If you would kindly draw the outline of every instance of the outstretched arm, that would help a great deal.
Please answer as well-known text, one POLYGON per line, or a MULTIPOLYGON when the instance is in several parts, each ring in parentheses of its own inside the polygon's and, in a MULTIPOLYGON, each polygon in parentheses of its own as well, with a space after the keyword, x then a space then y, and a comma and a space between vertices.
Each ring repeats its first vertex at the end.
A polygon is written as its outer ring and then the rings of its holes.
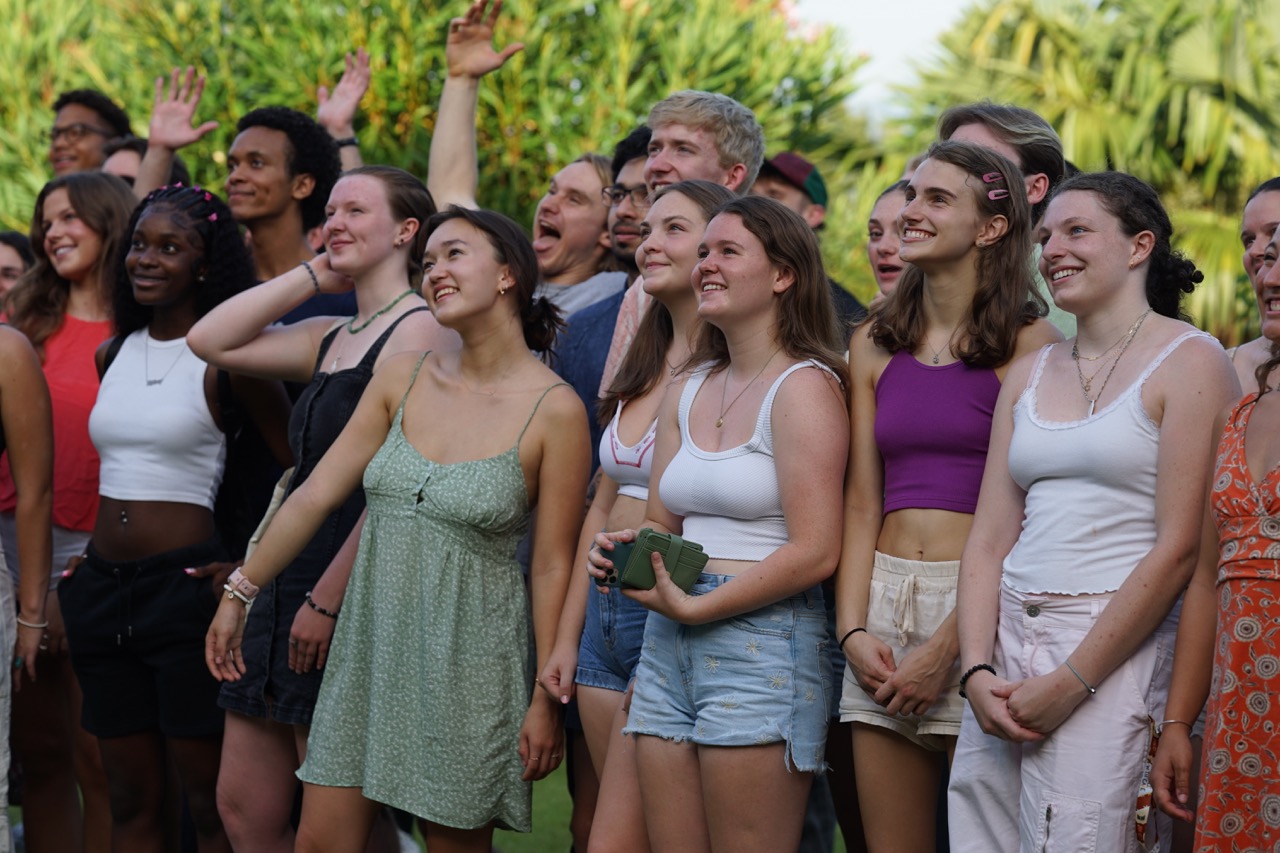
POLYGON ((360 102, 370 86, 371 76, 369 55, 363 47, 359 47, 354 55, 346 53, 344 72, 332 93, 323 85, 318 87, 316 120, 338 143, 343 172, 361 167, 363 163, 358 146, 349 142, 355 139, 354 120, 360 102))
POLYGON ((494 0, 486 13, 490 0, 475 0, 464 17, 455 18, 450 22, 446 46, 447 75, 442 93, 430 147, 427 185, 439 209, 443 209, 452 204, 475 209, 478 179, 476 135, 476 117, 479 79, 500 67, 513 55, 523 49, 523 44, 513 43, 497 52, 492 45, 494 24, 502 7, 502 0, 494 0))
POLYGON ((197 76, 194 67, 188 66, 184 72, 175 66, 172 70, 166 87, 163 75, 155 79, 155 97, 149 131, 147 152, 140 165, 134 188, 135 195, 141 199, 155 189, 168 183, 176 151, 199 140, 219 126, 217 121, 208 121, 196 126, 192 123, 206 83, 204 75, 197 76))

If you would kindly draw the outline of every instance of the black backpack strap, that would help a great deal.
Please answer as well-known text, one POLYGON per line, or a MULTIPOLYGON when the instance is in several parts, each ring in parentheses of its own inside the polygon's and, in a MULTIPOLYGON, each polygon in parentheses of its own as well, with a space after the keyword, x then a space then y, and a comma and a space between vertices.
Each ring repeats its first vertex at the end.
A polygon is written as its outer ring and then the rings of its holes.
POLYGON ((112 338, 104 355, 104 360, 102 372, 103 377, 119 353, 125 340, 126 335, 117 335, 112 338))
POLYGON ((216 373, 216 386, 217 400, 221 413, 224 432, 228 437, 237 435, 243 426, 245 414, 242 410, 232 388, 230 375, 227 371, 219 369, 216 373))

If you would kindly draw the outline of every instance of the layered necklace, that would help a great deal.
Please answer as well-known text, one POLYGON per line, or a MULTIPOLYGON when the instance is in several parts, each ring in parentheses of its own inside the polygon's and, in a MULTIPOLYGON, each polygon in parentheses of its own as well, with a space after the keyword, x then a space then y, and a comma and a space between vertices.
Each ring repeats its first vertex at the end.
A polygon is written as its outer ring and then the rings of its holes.
POLYGON ((725 417, 731 408, 760 377, 779 352, 780 348, 775 350, 757 373, 732 400, 726 407, 725 400, 730 370, 726 367, 724 384, 722 388, 722 396, 719 416, 715 423, 717 429, 722 428, 725 417))
POLYGON ((1077 342, 1073 343, 1071 356, 1076 367, 1082 395, 1088 406, 1087 417, 1091 417, 1095 412, 1096 404, 1104 392, 1107 384, 1121 359, 1138 333, 1144 321, 1151 312, 1152 308, 1147 308, 1133 323, 1122 337, 1097 356, 1089 357, 1080 355, 1077 342), (1091 397, 1093 382, 1102 370, 1102 365, 1088 377, 1084 376, 1081 361, 1097 361, 1119 346, 1119 348, 1096 393, 1091 397))

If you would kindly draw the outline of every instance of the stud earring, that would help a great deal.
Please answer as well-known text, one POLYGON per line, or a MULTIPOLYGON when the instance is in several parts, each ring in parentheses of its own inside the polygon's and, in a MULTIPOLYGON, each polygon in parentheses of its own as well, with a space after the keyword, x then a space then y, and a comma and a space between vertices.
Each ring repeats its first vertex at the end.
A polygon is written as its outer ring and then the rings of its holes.
POLYGON ((498 292, 499 296, 504 296, 508 289, 507 287, 499 287, 498 292))
POLYGON ((985 241, 980 240, 976 242, 976 247, 981 248, 985 248, 986 244, 987 245, 985 241))

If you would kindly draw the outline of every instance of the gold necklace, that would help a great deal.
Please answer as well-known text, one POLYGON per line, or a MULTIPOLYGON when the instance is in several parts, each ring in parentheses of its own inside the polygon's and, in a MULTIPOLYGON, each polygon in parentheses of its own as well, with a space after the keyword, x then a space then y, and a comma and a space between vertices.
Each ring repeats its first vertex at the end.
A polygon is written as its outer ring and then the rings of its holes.
POLYGON ((725 402, 730 369, 726 366, 725 373, 725 380, 722 386, 722 397, 719 417, 715 423, 717 429, 722 428, 726 414, 745 393, 748 388, 757 381, 781 349, 779 348, 773 353, 758 372, 744 387, 726 407, 725 402))
POLYGON ((1123 342, 1105 377, 1096 395, 1091 398, 1089 394, 1093 381, 1101 371, 1102 367, 1086 380, 1080 365, 1080 358, 1073 344, 1073 356, 1076 366, 1082 394, 1088 405, 1088 411, 1086 417, 1090 417, 1094 414, 1097 401, 1101 398, 1107 384, 1122 357, 1136 336, 1146 318, 1150 314, 1152 309, 1148 307, 1134 322, 1121 340, 1123 342))

